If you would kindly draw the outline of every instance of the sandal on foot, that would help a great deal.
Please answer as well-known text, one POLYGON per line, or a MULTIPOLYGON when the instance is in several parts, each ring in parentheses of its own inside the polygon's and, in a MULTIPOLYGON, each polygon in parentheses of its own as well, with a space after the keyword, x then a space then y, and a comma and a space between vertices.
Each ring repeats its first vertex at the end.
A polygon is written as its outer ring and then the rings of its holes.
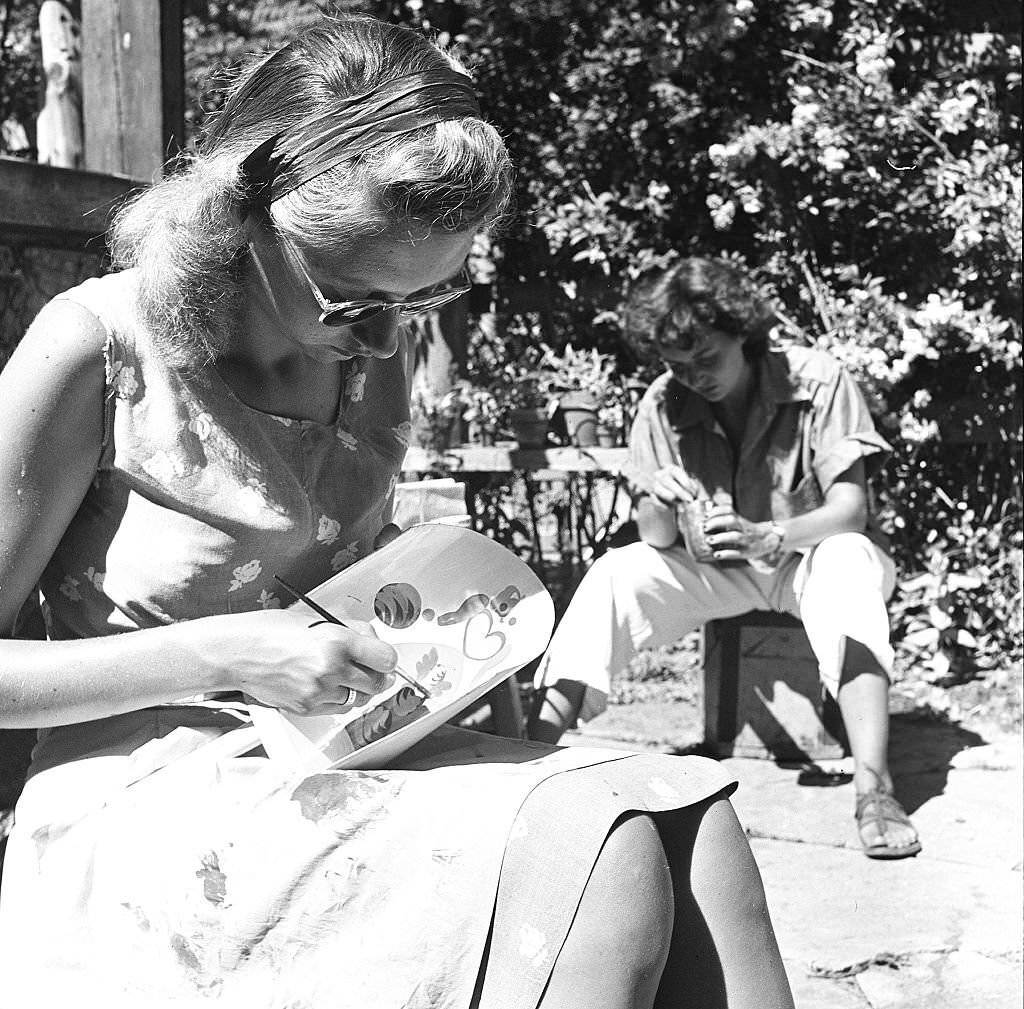
POLYGON ((857 797, 855 816, 866 856, 875 859, 898 859, 915 855, 922 849, 918 839, 901 846, 891 845, 886 842, 886 835, 891 827, 898 826, 914 828, 904 809, 891 793, 876 788, 857 797), (871 843, 864 841, 864 830, 869 825, 875 828, 876 840, 871 843))

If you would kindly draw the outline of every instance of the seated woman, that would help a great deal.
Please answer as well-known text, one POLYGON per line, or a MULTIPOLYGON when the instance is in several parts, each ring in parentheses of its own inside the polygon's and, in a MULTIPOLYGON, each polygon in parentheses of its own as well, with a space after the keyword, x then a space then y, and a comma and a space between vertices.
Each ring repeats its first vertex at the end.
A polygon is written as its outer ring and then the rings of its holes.
POLYGON ((648 389, 632 427, 627 475, 634 490, 637 522, 642 542, 608 552, 586 573, 537 671, 538 700, 530 717, 529 735, 553 743, 578 719, 586 721, 603 711, 611 677, 624 668, 639 648, 666 644, 712 620, 761 609, 788 612, 800 617, 818 661, 823 685, 837 698, 855 762, 856 820, 867 856, 897 859, 920 851, 916 832, 895 797, 888 767, 888 681, 892 663, 886 602, 894 587, 894 567, 868 509, 867 469, 889 452, 854 381, 829 354, 799 346, 773 347, 774 314, 739 268, 717 261, 691 257, 677 263, 638 292, 631 307, 630 327, 640 347, 657 355, 668 369, 648 389), (701 516, 690 548, 680 540, 686 506, 694 501, 701 516))
POLYGON ((41 729, 7 853, 0 908, 5 994, 18 1005, 136 1007, 217 1005, 250 1009, 389 1009, 495 1007, 793 1006, 757 871, 727 796, 735 783, 715 762, 525 744, 453 729, 441 730, 387 769, 297 775, 252 748, 236 757, 232 734, 248 721, 247 697, 299 714, 344 711, 388 684, 397 655, 367 628, 309 622, 283 605, 275 573, 304 592, 371 549, 389 520, 391 497, 404 456, 411 354, 401 317, 437 308, 467 290, 461 274, 475 237, 505 212, 512 186, 507 154, 497 132, 481 119, 469 78, 457 62, 415 33, 359 15, 326 20, 244 73, 190 164, 122 211, 111 238, 118 271, 65 292, 42 310, 0 377, 0 726, 41 729), (49 640, 17 639, 18 614, 40 584, 49 640))

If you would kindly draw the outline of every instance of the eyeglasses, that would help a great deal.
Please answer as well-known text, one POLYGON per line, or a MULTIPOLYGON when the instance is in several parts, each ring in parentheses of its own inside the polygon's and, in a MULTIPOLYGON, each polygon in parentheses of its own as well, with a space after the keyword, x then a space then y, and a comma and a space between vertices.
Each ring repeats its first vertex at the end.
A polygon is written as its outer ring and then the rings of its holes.
POLYGON ((398 301, 388 301, 376 299, 359 299, 337 302, 332 302, 327 299, 313 278, 301 252, 287 236, 278 231, 277 235, 281 247, 302 274, 321 310, 319 322, 327 327, 345 327, 371 319, 387 311, 398 310, 402 316, 410 317, 433 311, 455 300, 470 290, 471 285, 466 269, 462 270, 457 283, 437 287, 430 292, 398 301))

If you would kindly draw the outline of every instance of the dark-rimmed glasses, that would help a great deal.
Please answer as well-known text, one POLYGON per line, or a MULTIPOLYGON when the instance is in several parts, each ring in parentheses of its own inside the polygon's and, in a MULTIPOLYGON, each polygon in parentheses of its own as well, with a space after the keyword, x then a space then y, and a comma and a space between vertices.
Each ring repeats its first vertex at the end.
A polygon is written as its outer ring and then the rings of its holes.
POLYGON ((471 285, 465 267, 461 272, 457 283, 444 285, 427 292, 399 301, 389 301, 377 299, 356 299, 338 302, 332 302, 327 299, 314 279, 301 252, 287 236, 278 230, 277 235, 281 247, 301 273, 321 310, 319 318, 320 323, 328 327, 343 327, 369 320, 387 311, 398 310, 402 316, 409 317, 433 311, 453 301, 470 290, 471 285))

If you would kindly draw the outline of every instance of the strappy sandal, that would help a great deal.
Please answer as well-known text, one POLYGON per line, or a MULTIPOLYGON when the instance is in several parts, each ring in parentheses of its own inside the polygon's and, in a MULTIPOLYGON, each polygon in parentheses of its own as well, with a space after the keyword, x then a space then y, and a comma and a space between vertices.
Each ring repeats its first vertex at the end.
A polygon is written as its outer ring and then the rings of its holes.
POLYGON ((916 839, 902 846, 891 845, 886 842, 886 835, 892 826, 898 826, 914 828, 904 809, 891 793, 877 788, 862 794, 857 798, 855 816, 866 856, 875 859, 898 859, 916 855, 921 849, 920 841, 916 839), (871 843, 864 841, 864 831, 867 826, 873 827, 877 839, 871 843))

